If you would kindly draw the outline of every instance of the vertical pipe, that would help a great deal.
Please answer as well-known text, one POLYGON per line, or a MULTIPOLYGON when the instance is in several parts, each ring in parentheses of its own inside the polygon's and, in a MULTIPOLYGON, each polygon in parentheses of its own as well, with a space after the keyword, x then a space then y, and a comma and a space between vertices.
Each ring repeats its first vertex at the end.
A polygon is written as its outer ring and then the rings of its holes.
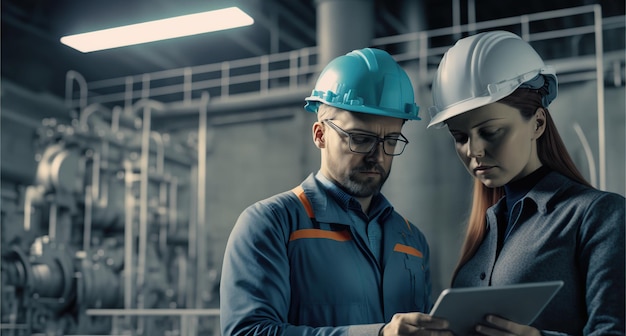
POLYGON ((470 35, 474 35, 476 32, 476 11, 475 0, 467 0, 468 10, 468 14, 467 12, 468 18, 468 31, 470 35))
POLYGON ((118 132, 119 132, 119 123, 122 111, 122 108, 118 106, 115 106, 112 111, 111 130, 112 133, 114 134, 118 132))
POLYGON ((530 22, 529 17, 526 15, 522 15, 521 17, 520 15, 521 31, 521 36, 524 41, 530 42, 530 30, 529 26, 530 22))
POLYGON ((142 89, 141 96, 143 99, 147 99, 150 97, 150 93, 151 87, 150 88, 151 83, 151 79, 150 74, 144 74, 142 77, 142 89))
POLYGON ((24 231, 30 231, 31 229, 32 218, 33 206, 34 193, 36 193, 35 186, 28 186, 25 191, 24 208, 24 231))
POLYGON ((310 56, 311 54, 309 50, 307 49, 301 49, 299 55, 300 53, 299 57, 301 60, 300 68, 304 69, 308 69, 308 68, 310 65, 310 56))
POLYGON ((318 61, 319 71, 329 62, 336 57, 344 54, 353 50, 370 46, 374 35, 374 0, 316 0, 317 36, 317 44, 319 48, 318 61))
POLYGON ((185 315, 181 315, 180 318, 180 327, 181 335, 190 335, 190 332, 188 324, 188 317, 185 315))
POLYGON ((428 54, 429 46, 428 33, 423 31, 419 33, 419 73, 418 80, 415 86, 415 97, 422 97, 422 92, 424 88, 428 88, 428 83, 432 80, 428 76, 428 54))
MULTIPOLYGON (((176 280, 177 281, 176 288, 176 299, 177 307, 182 307, 186 304, 186 299, 184 295, 186 292, 188 295, 188 291, 186 291, 186 284, 188 271, 187 268, 187 261, 181 249, 177 247, 174 252, 175 256, 175 266, 177 269, 178 276, 176 280)), ((185 307, 189 308, 188 303, 185 307)))
POLYGON ((98 162, 97 169, 100 174, 98 176, 104 175, 104 178, 99 178, 100 191, 94 194, 95 199, 100 207, 105 208, 108 206, 109 186, 109 169, 108 165, 109 159, 109 140, 105 137, 103 140, 101 154, 97 153, 98 157, 98 162))
POLYGON ((280 33, 279 16, 277 11, 271 11, 270 16, 270 21, 271 25, 270 32, 270 53, 274 54, 280 52, 280 33))
POLYGON ((461 37, 460 32, 461 34, 461 15, 460 0, 452 0, 452 15, 453 27, 454 39, 455 41, 460 39, 461 37))
POLYGON ((100 184, 101 162, 101 157, 98 152, 94 151, 92 155, 92 182, 90 187, 90 191, 92 194, 92 200, 98 200, 100 193, 100 184))
POLYGON ((418 56, 415 60, 402 62, 402 66, 409 76, 414 88, 414 94, 418 102, 424 91, 428 89, 428 84, 431 80, 428 77, 428 48, 429 42, 428 35, 425 31, 426 23, 424 5, 422 1, 404 0, 402 3, 402 20, 407 27, 409 32, 418 32, 417 39, 405 42, 403 51, 418 56))
POLYGON ((598 125, 599 162, 599 189, 606 190, 606 164, 605 131, 605 116, 604 93, 604 76, 603 53, 603 41, 602 18, 601 5, 594 5, 594 16, 596 63, 597 91, 598 125))
MULTIPOLYGON (((197 240, 197 221, 198 203, 198 174, 199 176, 198 164, 191 167, 190 178, 190 195, 191 199, 190 204, 190 217, 188 223, 188 234, 187 238, 188 242, 187 249, 187 256, 189 261, 189 265, 196 265, 197 259, 197 246, 196 248, 197 240)), ((184 280, 188 281, 190 290, 187 290, 186 304, 186 308, 195 308, 196 296, 194 292, 197 279, 197 274, 193 274, 196 270, 191 266, 191 271, 186 276, 190 277, 184 280)))
POLYGON ((261 93, 265 93, 268 91, 269 87, 269 58, 265 55, 264 55, 260 57, 260 91, 261 93))
POLYGON ((155 131, 151 131, 150 136, 154 141, 156 145, 156 163, 155 161, 156 168, 156 172, 161 178, 164 172, 164 145, 163 140, 161 134, 155 131))
MULTIPOLYGON (((159 188, 158 216, 159 220, 159 248, 163 256, 167 255, 167 235, 169 214, 168 199, 168 183, 164 181, 160 183, 159 188)), ((169 176, 166 178, 169 183, 169 176)))
POLYGON ((168 213, 168 221, 169 233, 174 234, 177 228, 177 196, 178 182, 176 176, 172 176, 169 191, 169 203, 170 209, 168 213))
POLYGON ((125 82, 124 106, 124 111, 128 114, 130 114, 130 110, 132 109, 133 100, 134 96, 133 80, 132 76, 127 76, 125 82))
POLYGON ((613 63, 613 84, 615 87, 619 87, 623 84, 622 80, 621 71, 621 65, 619 60, 614 60, 613 63))
POLYGON ((192 98, 192 91, 193 87, 192 83, 192 69, 189 67, 185 67, 184 70, 184 96, 183 98, 185 103, 190 103, 192 98))
POLYGON ((164 154, 164 144, 162 135, 155 131, 150 131, 151 138, 155 140, 157 154, 156 159, 156 173, 159 178, 159 187, 158 194, 159 192, 157 208, 159 231, 159 248, 162 254, 165 255, 167 251, 167 195, 168 179, 164 173, 164 164, 165 159, 164 154))
POLYGON ((223 97, 228 97, 229 95, 229 87, 230 83, 229 79, 230 66, 229 62, 222 62, 221 65, 221 92, 220 96, 223 97))
POLYGON ((91 186, 86 186, 85 191, 85 210, 84 217, 83 240, 83 251, 87 252, 90 247, 91 236, 92 216, 92 208, 94 199, 92 193, 91 186))
MULTIPOLYGON (((133 264, 134 249, 133 244, 134 240, 133 223, 135 204, 135 198, 133 194, 133 189, 134 175, 132 169, 132 164, 129 160, 124 160, 123 165, 125 172, 124 176, 125 184, 125 211, 124 254, 124 268, 123 272, 124 276, 124 309, 132 309, 132 286, 133 264)), ((130 317, 128 315, 126 323, 130 324, 130 317)))
POLYGON ((49 222, 49 228, 48 235, 50 239, 50 241, 54 241, 56 238, 57 219, 58 213, 58 207, 56 203, 52 203, 50 207, 49 222))
MULTIPOLYGON (((206 223, 206 172, 207 167, 206 163, 207 149, 207 109, 209 101, 209 97, 207 92, 203 92, 201 100, 201 104, 199 114, 198 137, 198 196, 197 209, 198 213, 197 222, 197 232, 195 239, 199 241, 195 244, 197 248, 196 279, 201 275, 205 275, 206 261, 206 254, 204 250, 207 238, 205 233, 206 223)), ((204 285, 203 281, 196 281, 195 293, 201 299, 204 285)), ((196 300, 196 308, 202 308, 202 299, 196 300)))
MULTIPOLYGON (((144 308, 145 292, 144 294, 147 249, 148 209, 149 164, 151 132, 150 133, 151 121, 151 108, 149 104, 143 106, 143 118, 142 123, 141 146, 140 173, 140 200, 138 254, 137 269, 137 308, 144 308)), ((138 334, 143 334, 143 318, 139 318, 140 322, 137 329, 138 334)))
POLYGON ((87 104, 87 83, 82 75, 76 71, 71 70, 66 73, 65 103, 70 110, 73 106, 72 102, 73 98, 73 84, 75 80, 78 83, 79 87, 79 105, 78 107, 81 111, 87 104))
POLYGON ((293 89, 297 87, 298 83, 299 68, 298 65, 298 51, 291 51, 289 55, 289 88, 293 89))
MULTIPOLYGON (((152 105, 150 100, 151 80, 150 74, 144 74, 142 77, 142 90, 141 94, 142 98, 140 102, 143 106, 141 142, 140 173, 140 181, 139 230, 137 264, 137 308, 142 309, 145 303, 145 282, 147 251, 148 219, 148 200, 150 151, 151 129, 151 113, 152 105)), ((138 317, 136 331, 139 336, 145 334, 145 321, 144 317, 138 317)))

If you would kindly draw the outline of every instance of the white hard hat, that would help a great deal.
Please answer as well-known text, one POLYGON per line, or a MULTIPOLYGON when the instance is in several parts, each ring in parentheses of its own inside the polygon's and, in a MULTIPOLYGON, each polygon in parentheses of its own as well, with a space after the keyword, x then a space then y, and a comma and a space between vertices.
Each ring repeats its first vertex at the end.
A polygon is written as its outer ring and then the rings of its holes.
POLYGON ((546 108, 557 95, 557 78, 553 68, 545 65, 542 59, 532 47, 518 36, 510 32, 504 31, 492 31, 474 35, 460 40, 444 54, 432 84, 432 96, 434 105, 429 109, 431 120, 428 126, 443 127, 446 120, 463 113, 497 101, 509 95, 519 87, 527 87, 535 89, 539 89, 546 86, 547 92, 541 101, 546 108))

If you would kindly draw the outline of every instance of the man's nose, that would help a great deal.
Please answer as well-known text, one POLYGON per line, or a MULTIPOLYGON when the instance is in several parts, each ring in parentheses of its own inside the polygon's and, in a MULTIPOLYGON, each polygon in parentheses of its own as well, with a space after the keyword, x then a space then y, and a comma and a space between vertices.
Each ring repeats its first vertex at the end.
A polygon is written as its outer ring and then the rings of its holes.
POLYGON ((383 147, 384 143, 383 141, 379 141, 372 149, 367 155, 366 158, 368 161, 381 162, 386 154, 385 154, 384 149, 383 147))

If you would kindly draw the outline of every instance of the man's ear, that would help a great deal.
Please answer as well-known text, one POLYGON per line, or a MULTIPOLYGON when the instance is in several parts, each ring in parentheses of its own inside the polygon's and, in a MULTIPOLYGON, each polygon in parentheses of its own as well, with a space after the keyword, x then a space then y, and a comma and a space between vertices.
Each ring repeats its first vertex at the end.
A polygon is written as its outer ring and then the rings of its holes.
POLYGON ((313 124, 312 129, 312 134, 313 140, 316 146, 316 147, 321 148, 319 149, 325 148, 325 130, 324 126, 322 122, 318 121, 313 124))
POLYGON ((546 126, 546 118, 547 120, 546 112, 542 107, 538 108, 535 114, 535 125, 534 139, 538 139, 544 133, 546 126))

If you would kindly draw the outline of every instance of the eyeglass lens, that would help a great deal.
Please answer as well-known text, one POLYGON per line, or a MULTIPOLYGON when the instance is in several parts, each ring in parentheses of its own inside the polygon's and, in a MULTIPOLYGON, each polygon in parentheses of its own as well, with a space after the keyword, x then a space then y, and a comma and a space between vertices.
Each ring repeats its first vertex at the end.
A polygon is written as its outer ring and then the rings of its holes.
POLYGON ((402 154, 408 141, 401 136, 380 138, 378 136, 358 133, 347 132, 335 124, 329 119, 325 119, 324 122, 325 122, 338 132, 343 134, 349 138, 349 147, 352 152, 363 154, 368 154, 372 152, 377 145, 381 142, 383 143, 383 150, 385 154, 394 156, 402 154))
POLYGON ((402 139, 392 138, 387 138, 381 139, 376 136, 371 135, 363 134, 348 133, 350 138, 350 149, 354 152, 366 154, 371 152, 378 143, 381 142, 383 143, 383 148, 384 152, 388 155, 397 155, 401 154, 404 150, 406 143, 402 139))

